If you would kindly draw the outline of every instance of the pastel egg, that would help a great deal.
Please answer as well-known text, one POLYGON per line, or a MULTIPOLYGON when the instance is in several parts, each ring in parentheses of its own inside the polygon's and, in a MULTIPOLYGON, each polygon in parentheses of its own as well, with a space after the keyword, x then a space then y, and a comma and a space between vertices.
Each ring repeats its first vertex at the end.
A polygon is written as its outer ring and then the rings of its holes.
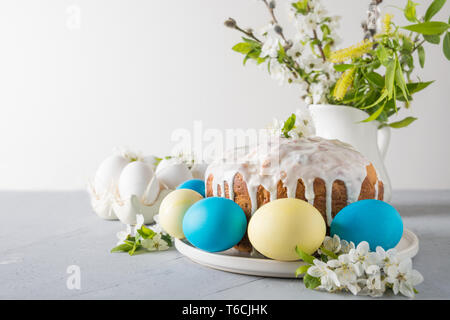
POLYGON ((332 236, 336 234, 342 239, 354 242, 355 245, 363 241, 368 241, 371 251, 375 251, 377 246, 381 246, 386 250, 393 248, 399 243, 403 233, 403 223, 401 217, 395 208, 386 202, 370 199, 372 200, 363 200, 355 202, 345 207, 336 215, 331 224, 330 231, 332 236))
POLYGON ((204 198, 205 196, 205 182, 202 180, 197 179, 193 179, 185 182, 178 186, 177 189, 190 189, 195 191, 202 195, 204 198))
POLYGON ((239 242, 245 234, 247 226, 247 219, 242 209, 235 202, 225 198, 215 197, 210 197, 197 202, 189 208, 184 217, 183 222, 183 231, 188 241, 195 246, 203 250, 210 252, 217 252, 226 250, 231 248, 239 242))
POLYGON ((102 194, 109 190, 118 183, 119 178, 121 173, 123 169, 129 162, 126 158, 118 155, 113 155, 104 160, 100 165, 96 173, 94 180, 94 188, 96 193, 102 194))
MULTIPOLYGON (((147 163, 139 161, 134 161, 130 163, 123 169, 119 179, 118 186, 119 193, 122 199, 129 199, 132 195, 136 195, 139 199, 145 194, 151 181, 154 176, 153 170, 151 168, 147 163)), ((150 193, 154 194, 158 195, 156 191, 150 193)))
POLYGON ((182 226, 185 213, 192 205, 203 198, 199 193, 190 189, 179 189, 173 191, 164 198, 159 209, 159 223, 166 232, 173 237, 180 239, 184 238, 183 228, 182 226))
POLYGON ((259 208, 252 216, 248 228, 248 236, 251 243, 255 249, 265 256, 272 259, 284 261, 290 261, 299 260, 299 257, 295 250, 296 246, 306 253, 311 254, 315 252, 320 246, 325 238, 326 230, 325 222, 319 211, 313 206, 307 202, 302 200, 291 198, 285 198, 272 201, 259 208))

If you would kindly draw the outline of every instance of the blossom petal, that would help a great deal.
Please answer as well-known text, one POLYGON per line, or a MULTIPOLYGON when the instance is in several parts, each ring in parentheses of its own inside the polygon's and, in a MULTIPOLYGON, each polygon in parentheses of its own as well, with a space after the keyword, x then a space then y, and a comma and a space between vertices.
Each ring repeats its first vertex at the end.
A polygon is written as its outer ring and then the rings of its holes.
POLYGON ((414 298, 415 295, 414 290, 412 285, 404 281, 403 280, 400 284, 400 286, 399 291, 404 295, 411 298, 414 298))
POLYGON ((320 277, 324 274, 320 268, 316 266, 311 266, 307 271, 307 273, 313 277, 320 277))

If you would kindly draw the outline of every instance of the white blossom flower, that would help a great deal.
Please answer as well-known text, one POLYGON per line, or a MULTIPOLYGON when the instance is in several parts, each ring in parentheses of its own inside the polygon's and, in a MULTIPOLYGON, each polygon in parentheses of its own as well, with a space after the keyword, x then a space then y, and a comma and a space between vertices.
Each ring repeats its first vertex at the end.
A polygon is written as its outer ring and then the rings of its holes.
POLYGON ((161 234, 156 234, 150 239, 145 239, 141 240, 141 246, 150 251, 161 251, 169 249, 168 243, 164 240, 161 238, 161 234))
POLYGON ((321 279, 321 283, 320 288, 324 289, 328 291, 332 291, 336 289, 341 285, 337 276, 335 272, 329 268, 327 264, 317 259, 313 260, 314 265, 309 268, 307 272, 310 276, 314 277, 318 277, 321 279))
POLYGON ((305 103, 308 105, 312 104, 312 98, 310 96, 306 96, 304 99, 305 103))
POLYGON ((361 241, 355 249, 351 249, 349 252, 349 256, 352 262, 354 263, 357 274, 359 276, 363 275, 365 269, 371 264, 375 264, 376 260, 376 254, 369 252, 369 244, 365 241, 361 241))
POLYGON ((165 233, 161 226, 160 227, 159 220, 159 215, 155 215, 153 218, 153 219, 155 222, 155 224, 148 226, 150 229, 156 233, 165 233))
POLYGON ((365 286, 363 289, 364 290, 363 294, 365 294, 369 295, 373 297, 379 297, 383 295, 385 291, 386 287, 385 280, 381 280, 381 271, 379 266, 375 265, 372 265, 365 269, 367 275, 367 279, 363 282, 365 286))
POLYGON ((345 240, 341 240, 341 253, 346 254, 348 254, 349 253, 351 249, 355 249, 355 246, 353 242, 351 241, 349 242, 345 240))
POLYGON ((342 287, 348 289, 352 294, 357 295, 360 290, 361 290, 357 282, 357 273, 356 266, 352 262, 351 257, 347 254, 343 254, 338 257, 338 259, 330 260, 327 263, 327 265, 333 268, 337 276, 342 287))
POLYGON ((278 56, 278 52, 280 43, 278 39, 279 38, 272 37, 268 37, 266 41, 264 43, 261 49, 261 52, 260 57, 266 57, 275 58, 278 56))
POLYGON ((326 96, 327 92, 326 88, 322 82, 317 82, 319 83, 312 83, 310 87, 311 94, 312 96, 312 100, 313 104, 319 104, 326 103, 326 96))
POLYGON ((290 74, 285 65, 279 63, 277 59, 271 59, 270 62, 270 71, 271 77, 279 83, 279 85, 283 85, 287 80, 290 74))
POLYGON ((409 258, 402 261, 397 265, 390 266, 387 270, 387 282, 392 284, 392 289, 395 295, 399 292, 408 297, 412 298, 415 296, 414 287, 422 282, 423 282, 423 276, 416 270, 412 269, 412 260, 409 258))
POLYGON ((297 108, 296 113, 295 111, 296 119, 294 131, 298 137, 307 137, 314 136, 315 134, 315 128, 313 120, 310 111, 305 107, 300 107, 302 108, 297 108))
POLYGON ((318 2, 314 5, 312 12, 317 16, 318 20, 319 21, 323 20, 327 14, 327 11, 322 3, 318 2))
POLYGON ((267 131, 268 130, 270 135, 277 137, 281 136, 282 134, 282 130, 284 123, 281 121, 275 118, 271 121, 273 122, 267 127, 267 131))
POLYGON ((119 240, 117 244, 118 245, 123 244, 124 242, 128 237, 128 236, 132 234, 132 229, 130 225, 127 225, 125 231, 116 232, 118 233, 116 235, 119 240))
POLYGON ((315 56, 311 54, 305 54, 300 57, 297 61, 302 69, 304 69, 306 73, 309 73, 313 71, 322 70, 323 68, 324 63, 322 59, 315 56))
POLYGON ((387 269, 392 266, 398 264, 397 252, 395 248, 386 251, 380 246, 376 247, 376 252, 377 256, 383 267, 385 272, 387 272, 387 269))
POLYGON ((340 252, 341 248, 341 241, 338 235, 335 234, 332 239, 330 236, 326 236, 323 242, 323 247, 327 250, 337 254, 338 253, 340 252))
POLYGON ((318 23, 320 22, 320 18, 317 14, 313 13, 309 13, 311 14, 306 15, 303 21, 304 25, 305 25, 305 29, 313 30, 317 28, 318 23))

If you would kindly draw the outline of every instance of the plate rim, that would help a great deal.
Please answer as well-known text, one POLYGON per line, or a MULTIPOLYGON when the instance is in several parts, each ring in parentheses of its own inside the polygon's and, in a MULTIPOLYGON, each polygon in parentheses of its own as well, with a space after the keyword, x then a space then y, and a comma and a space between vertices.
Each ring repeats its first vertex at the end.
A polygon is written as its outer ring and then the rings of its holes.
MULTIPOLYGON (((269 277, 295 278, 295 274, 288 276, 287 274, 283 273, 280 267, 289 268, 299 267, 305 263, 301 260, 291 261, 280 261, 267 258, 263 258, 239 256, 227 255, 222 252, 218 252, 214 253, 205 251, 195 247, 189 243, 186 243, 185 240, 175 239, 174 243, 177 250, 184 256, 197 263, 214 269, 235 273, 258 276, 269 277), (256 263, 262 266, 275 266, 276 268, 263 271, 257 270, 253 267, 256 263), (249 268, 241 267, 244 262, 249 262, 249 268), (239 267, 229 267, 237 263, 242 265, 239 267)), ((419 240, 416 234, 409 229, 405 229, 402 238, 408 239, 411 244, 406 248, 397 254, 401 257, 407 257, 412 258, 419 252, 419 240)))

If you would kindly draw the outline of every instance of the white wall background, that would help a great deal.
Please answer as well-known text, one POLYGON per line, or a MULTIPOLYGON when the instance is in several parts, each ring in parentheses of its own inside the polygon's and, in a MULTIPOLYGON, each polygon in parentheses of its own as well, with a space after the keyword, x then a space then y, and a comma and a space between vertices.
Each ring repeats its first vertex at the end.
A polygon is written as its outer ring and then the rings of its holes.
MULTIPOLYGON (((295 87, 279 87, 266 73, 249 64, 244 69, 241 56, 230 50, 240 35, 222 25, 223 20, 231 15, 244 25, 257 27, 266 24, 268 14, 258 1, 246 0, 70 0, 2 0, 0 4, 0 189, 82 189, 101 160, 110 154, 114 146, 129 146, 145 153, 166 154, 171 150, 170 134, 177 128, 192 129, 194 120, 202 120, 205 128, 262 128, 274 117, 284 118, 300 104, 295 87), (81 18, 79 28, 71 28, 77 9, 81 18)), ((419 72, 423 80, 436 79, 436 84, 416 96, 411 114, 420 119, 410 127, 393 132, 392 142, 386 162, 394 188, 430 188, 441 189, 450 188, 449 142, 450 96, 450 63, 445 60, 440 47, 428 46, 426 70, 419 72)), ((323 0, 330 10, 343 16, 341 31, 345 46, 361 40, 360 24, 369 0, 323 0)), ((447 2, 438 18, 447 19, 450 6, 447 2)), ((386 4, 403 5, 405 1, 385 1, 386 4)), ((402 14, 392 7, 397 19, 402 14)), ((280 15, 285 16, 285 10, 280 8, 280 15)))

